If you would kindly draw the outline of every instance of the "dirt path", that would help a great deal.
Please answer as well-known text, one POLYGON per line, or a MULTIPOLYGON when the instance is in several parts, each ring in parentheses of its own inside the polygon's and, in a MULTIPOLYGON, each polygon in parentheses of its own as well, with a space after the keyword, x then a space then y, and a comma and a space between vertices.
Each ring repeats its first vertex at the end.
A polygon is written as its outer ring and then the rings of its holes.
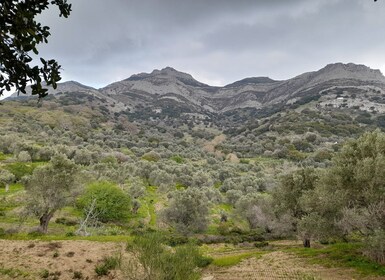
POLYGON ((100 242, 82 241, 56 241, 52 242, 36 241, 22 241, 0 240, 0 279, 42 279, 42 274, 45 269, 52 275, 45 279, 59 279, 61 280, 74 279, 75 272, 80 272, 84 279, 122 279, 117 271, 112 271, 108 276, 98 278, 94 270, 96 265, 101 263, 102 259, 107 256, 119 255, 123 244, 108 242, 104 243, 100 242))
MULTIPOLYGON (((204 272, 203 280, 272 280, 279 279, 292 280, 296 279, 305 280, 317 280, 321 279, 330 280, 343 280, 362 279, 353 270, 341 268, 327 268, 317 265, 311 265, 306 263, 303 259, 291 254, 279 251, 275 251, 261 256, 260 258, 255 258, 255 257, 244 260, 239 264, 231 267, 218 268, 216 267, 211 267, 204 272)), ((383 278, 365 278, 368 279, 385 279, 383 278)))

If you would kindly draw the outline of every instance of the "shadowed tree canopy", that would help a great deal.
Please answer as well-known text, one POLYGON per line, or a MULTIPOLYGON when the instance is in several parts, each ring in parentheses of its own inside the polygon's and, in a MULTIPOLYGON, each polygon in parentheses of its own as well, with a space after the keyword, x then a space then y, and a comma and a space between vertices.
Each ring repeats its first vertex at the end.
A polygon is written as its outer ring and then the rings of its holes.
POLYGON ((71 11, 71 4, 67 4, 67 0, 54 0, 50 1, 46 0, 1 0, 0 6, 0 97, 5 91, 9 91, 13 88, 20 92, 25 93, 26 86, 31 82, 32 94, 41 97, 46 96, 48 90, 43 87, 43 82, 55 88, 57 82, 61 79, 59 71, 61 67, 54 59, 47 60, 40 58, 42 65, 31 65, 33 60, 31 55, 39 53, 37 47, 40 43, 48 43, 47 39, 50 34, 48 26, 44 26, 35 20, 36 17, 51 6, 57 6, 60 11, 60 16, 67 18, 71 11))

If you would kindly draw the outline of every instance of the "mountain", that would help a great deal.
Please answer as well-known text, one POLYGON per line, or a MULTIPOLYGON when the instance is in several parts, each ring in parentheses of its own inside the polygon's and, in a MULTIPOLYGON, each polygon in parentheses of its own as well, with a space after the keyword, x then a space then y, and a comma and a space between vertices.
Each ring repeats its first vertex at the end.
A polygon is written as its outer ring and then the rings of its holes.
POLYGON ((284 103, 293 103, 305 97, 316 95, 333 87, 350 87, 352 91, 365 87, 377 88, 382 92, 385 88, 385 78, 380 71, 371 69, 363 65, 337 63, 328 65, 318 71, 306 73, 285 81, 276 81, 266 77, 249 78, 238 81, 224 87, 212 87, 196 81, 191 75, 179 72, 171 68, 156 70, 149 74, 143 74, 135 75, 123 81, 110 85, 100 90, 105 94, 114 95, 116 99, 124 103, 131 103, 133 108, 139 104, 144 107, 160 106, 167 100, 177 106, 187 106, 192 110, 198 112, 222 113, 243 108, 261 109, 267 105, 273 105, 284 103))
POLYGON ((107 101, 107 106, 114 112, 127 111, 132 114, 144 117, 154 115, 148 112, 154 112, 159 118, 165 110, 170 116, 175 110, 177 118, 182 114, 196 114, 209 117, 222 114, 231 114, 243 109, 265 112, 271 110, 276 111, 292 104, 303 104, 311 101, 318 100, 318 106, 337 106, 354 107, 361 106, 362 110, 385 112, 385 108, 381 102, 374 102, 383 100, 385 89, 385 78, 379 70, 375 70, 363 65, 335 63, 316 71, 305 73, 287 80, 278 81, 265 77, 254 77, 243 79, 222 87, 215 87, 207 85, 196 80, 189 74, 178 71, 170 67, 148 73, 142 73, 134 75, 124 80, 110 84, 100 89, 95 89, 72 81, 59 84, 56 90, 50 89, 49 94, 64 93, 79 93, 88 94, 107 101), (143 114, 144 107, 147 112, 143 114))
MULTIPOLYGON (((278 81, 267 77, 249 77, 221 87, 215 87, 199 82, 189 74, 180 72, 170 67, 148 73, 141 73, 99 89, 88 87, 75 82, 62 83, 38 104, 42 108, 35 108, 36 113, 23 114, 24 110, 6 111, 4 106, 3 113, 8 119, 10 128, 16 118, 24 119, 18 129, 23 132, 26 128, 22 125, 30 118, 41 125, 68 131, 73 140, 76 135, 90 142, 94 141, 90 133, 111 130, 126 135, 119 139, 127 145, 133 148, 144 135, 153 141, 149 145, 155 146, 179 143, 184 147, 189 140, 197 139, 196 145, 207 145, 208 149, 217 151, 222 155, 233 153, 241 157, 270 156, 295 160, 301 160, 307 157, 318 157, 317 162, 330 157, 330 152, 338 148, 338 144, 348 139, 357 137, 364 132, 379 128, 385 130, 385 77, 378 71, 363 65, 335 63, 330 64, 319 70, 305 73, 290 79, 278 81), (220 142, 206 143, 206 141, 221 133, 220 142), (130 141, 125 138, 130 135, 130 141)), ((13 97, 10 106, 37 106, 36 102, 27 98, 13 97)), ((110 143, 114 147, 122 144, 110 143)))

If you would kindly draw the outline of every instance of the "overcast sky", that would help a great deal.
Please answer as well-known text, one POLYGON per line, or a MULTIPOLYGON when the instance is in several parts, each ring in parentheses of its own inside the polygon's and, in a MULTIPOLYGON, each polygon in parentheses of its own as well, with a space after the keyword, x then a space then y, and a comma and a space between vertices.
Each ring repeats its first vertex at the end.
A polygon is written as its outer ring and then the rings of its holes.
POLYGON ((197 80, 212 85, 224 85, 246 77, 268 76, 274 79, 288 79, 304 72, 317 70, 329 63, 338 62, 351 62, 366 65, 385 72, 385 0, 305 0, 105 0, 69 0, 74 7, 69 19, 59 18, 57 8, 51 9, 41 16, 40 20, 51 27, 51 36, 47 45, 41 46, 40 55, 46 58, 56 58, 63 67, 63 81, 73 80, 98 88, 141 72, 148 72, 170 66, 178 70, 192 74, 197 80))

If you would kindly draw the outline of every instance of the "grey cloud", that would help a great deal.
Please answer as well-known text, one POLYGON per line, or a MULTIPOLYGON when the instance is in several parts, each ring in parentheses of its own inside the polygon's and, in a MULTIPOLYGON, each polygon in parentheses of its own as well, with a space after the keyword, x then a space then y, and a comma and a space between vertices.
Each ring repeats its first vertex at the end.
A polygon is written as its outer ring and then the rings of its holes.
POLYGON ((121 0, 73 0, 73 14, 67 19, 58 19, 57 10, 51 10, 40 17, 44 22, 52 27, 49 44, 42 48, 41 55, 58 58, 64 69, 64 78, 77 80, 98 87, 135 73, 168 66, 192 73, 204 82, 225 84, 247 76, 268 75, 279 79, 288 78, 305 71, 314 70, 334 61, 365 63, 373 67, 385 67, 385 58, 382 54, 385 43, 383 32, 385 25, 385 3, 365 0, 269 0, 264 1, 252 0, 121 0))

